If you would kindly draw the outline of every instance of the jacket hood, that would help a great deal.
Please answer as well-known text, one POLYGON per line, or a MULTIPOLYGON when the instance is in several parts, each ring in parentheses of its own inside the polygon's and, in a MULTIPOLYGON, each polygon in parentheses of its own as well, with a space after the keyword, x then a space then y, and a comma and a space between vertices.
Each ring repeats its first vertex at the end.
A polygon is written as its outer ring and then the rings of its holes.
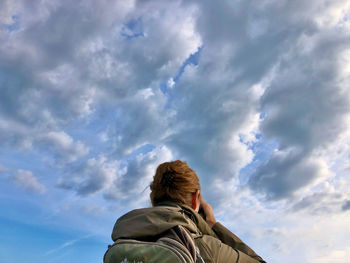
POLYGON ((183 226, 196 236, 203 234, 215 235, 208 225, 205 222, 195 211, 188 207, 170 203, 164 203, 157 206, 149 208, 145 208, 133 210, 122 216, 115 223, 112 234, 112 240, 115 241, 120 238, 141 239, 158 235, 178 225, 183 226), (201 222, 199 222, 202 229, 198 229, 198 220, 201 222))

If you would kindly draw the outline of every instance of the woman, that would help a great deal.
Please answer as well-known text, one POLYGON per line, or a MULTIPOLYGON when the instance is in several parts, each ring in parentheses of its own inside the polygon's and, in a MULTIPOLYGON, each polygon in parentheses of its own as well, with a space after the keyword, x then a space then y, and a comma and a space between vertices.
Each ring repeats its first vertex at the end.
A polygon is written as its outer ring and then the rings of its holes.
POLYGON ((118 219, 113 229, 112 238, 114 241, 122 239, 133 239, 145 241, 149 241, 159 237, 164 233, 177 226, 182 226, 190 232, 195 244, 199 251, 200 257, 206 262, 220 262, 256 263, 265 261, 237 237, 222 225, 216 221, 211 205, 202 200, 200 194, 200 185, 199 180, 195 172, 184 162, 178 160, 171 162, 166 162, 158 166, 156 173, 150 186, 151 190, 150 198, 153 206, 152 208, 138 209, 130 212, 118 219), (204 213, 200 216, 198 212, 201 206, 204 213))

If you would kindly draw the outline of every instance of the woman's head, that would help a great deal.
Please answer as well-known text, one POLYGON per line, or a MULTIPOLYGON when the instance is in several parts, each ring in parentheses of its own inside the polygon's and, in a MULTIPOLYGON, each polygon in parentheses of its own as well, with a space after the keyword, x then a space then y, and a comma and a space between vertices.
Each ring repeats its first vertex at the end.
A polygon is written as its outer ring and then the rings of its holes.
POLYGON ((159 165, 156 171, 156 173, 150 186, 151 190, 151 201, 153 205, 154 205, 163 201, 172 201, 177 203, 191 206, 193 194, 200 190, 200 185, 199 180, 195 172, 184 162, 178 160, 171 162, 166 162, 159 165))

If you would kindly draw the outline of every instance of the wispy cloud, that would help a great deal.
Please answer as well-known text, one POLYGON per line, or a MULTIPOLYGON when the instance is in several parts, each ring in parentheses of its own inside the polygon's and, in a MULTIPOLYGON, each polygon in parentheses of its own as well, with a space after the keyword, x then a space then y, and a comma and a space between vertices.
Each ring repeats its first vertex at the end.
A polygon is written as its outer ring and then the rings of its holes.
POLYGON ((87 239, 93 236, 95 236, 90 234, 81 238, 75 239, 70 240, 57 247, 46 252, 45 255, 48 255, 53 254, 65 249, 66 248, 74 246, 77 243, 85 239, 87 239))
POLYGON ((14 169, 11 169, 0 165, 0 174, 8 181, 9 181, 14 183, 21 188, 30 192, 38 194, 42 194, 46 192, 46 186, 39 182, 38 179, 31 171, 19 169, 18 170, 14 169))

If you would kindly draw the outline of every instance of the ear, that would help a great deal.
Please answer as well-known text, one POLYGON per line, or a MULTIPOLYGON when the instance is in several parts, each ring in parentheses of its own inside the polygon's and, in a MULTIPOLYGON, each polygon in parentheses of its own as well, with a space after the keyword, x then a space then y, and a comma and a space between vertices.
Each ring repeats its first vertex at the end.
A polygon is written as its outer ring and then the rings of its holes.
POLYGON ((154 206, 153 202, 152 193, 151 191, 150 195, 150 199, 152 206, 154 206))
POLYGON ((196 211, 198 212, 200 204, 199 196, 200 190, 197 190, 196 192, 192 194, 192 208, 196 211))

